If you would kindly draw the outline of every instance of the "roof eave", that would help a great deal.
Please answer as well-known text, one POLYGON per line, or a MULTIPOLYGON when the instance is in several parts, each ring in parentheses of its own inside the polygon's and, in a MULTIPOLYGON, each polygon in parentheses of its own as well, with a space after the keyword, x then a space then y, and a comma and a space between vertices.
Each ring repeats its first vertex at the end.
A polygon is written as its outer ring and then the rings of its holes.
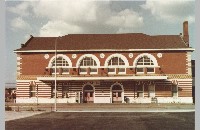
MULTIPOLYGON (((99 51, 103 52, 108 51, 192 51, 192 52, 196 49, 192 48, 168 48, 164 49, 96 49, 80 50, 56 50, 58 52, 75 52, 90 51, 99 51)), ((18 50, 14 50, 15 53, 22 52, 55 52, 55 50, 18 50)))

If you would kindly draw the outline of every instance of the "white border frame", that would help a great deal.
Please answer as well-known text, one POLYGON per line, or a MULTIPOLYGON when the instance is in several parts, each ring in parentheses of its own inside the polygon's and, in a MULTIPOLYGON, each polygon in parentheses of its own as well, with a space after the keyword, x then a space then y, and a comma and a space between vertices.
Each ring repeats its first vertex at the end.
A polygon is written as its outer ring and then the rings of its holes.
POLYGON ((113 54, 107 57, 104 64, 105 68, 114 68, 115 70, 115 72, 108 72, 108 74, 116 74, 116 68, 125 68, 125 72, 120 72, 117 74, 126 74, 126 68, 130 67, 129 66, 129 63, 127 59, 124 55, 117 53, 115 54, 113 54), (124 61, 125 65, 118 65, 108 66, 109 59, 110 61, 113 57, 117 57, 122 59, 124 61))
POLYGON ((111 104, 113 102, 112 91, 113 86, 117 85, 121 86, 122 90, 121 99, 122 97, 122 104, 124 101, 124 89, 123 85, 117 82, 113 84, 112 84, 110 88, 110 92, 111 104))
MULTIPOLYGON (((91 54, 85 54, 81 56, 80 56, 78 60, 77 59, 76 67, 79 68, 80 68, 80 63, 83 59, 83 58, 88 57, 92 57, 93 61, 94 59, 95 61, 97 65, 98 66, 89 66, 81 67, 82 68, 87 68, 85 69, 90 68, 97 68, 97 72, 93 72, 89 74, 98 74, 98 68, 100 68, 100 61, 99 60, 95 55, 91 54)), ((79 72, 79 74, 87 74, 87 72, 79 72)))
POLYGON ((94 85, 88 82, 83 85, 82 86, 82 101, 84 98, 84 87, 88 85, 92 86, 93 88, 93 104, 95 100, 95 89, 94 85))
POLYGON ((157 60, 156 59, 152 54, 147 53, 143 53, 139 55, 134 59, 133 66, 134 67, 159 67, 158 64, 157 60), (152 60, 154 64, 155 65, 140 65, 136 66, 137 61, 141 58, 143 57, 146 56, 152 60))
MULTIPOLYGON (((68 62, 69 66, 70 67, 65 67, 63 68, 68 68, 72 67, 72 63, 69 57, 63 54, 59 54, 58 53, 57 58, 60 57, 62 57, 68 62)), ((50 60, 47 68, 52 68, 52 63, 55 58, 55 56, 53 56, 50 60)))
MULTIPOLYGON (((67 69, 72 68, 72 63, 69 57, 63 54, 57 54, 57 58, 60 57, 64 58, 68 63, 70 65, 67 67, 61 67, 64 68, 69 68, 67 69)), ((50 60, 47 68, 52 68, 52 63, 55 58, 55 56, 53 56, 50 60)), ((63 72, 65 73, 61 73, 64 74, 69 74, 69 72, 63 72)), ((58 72, 56 72, 56 74, 58 74, 60 73, 58 72)), ((51 74, 55 74, 55 73, 53 73, 51 74)), ((57 68, 58 70, 58 67, 57 68)), ((70 70, 69 69, 69 71, 70 71, 70 70)))

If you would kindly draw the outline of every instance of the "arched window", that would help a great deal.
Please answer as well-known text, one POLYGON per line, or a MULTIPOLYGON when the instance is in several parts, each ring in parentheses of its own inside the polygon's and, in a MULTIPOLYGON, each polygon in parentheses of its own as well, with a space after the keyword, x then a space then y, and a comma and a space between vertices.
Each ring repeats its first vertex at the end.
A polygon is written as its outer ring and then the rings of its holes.
POLYGON ((149 58, 147 56, 143 56, 145 57, 140 58, 137 63, 137 67, 139 65, 154 65, 153 61, 149 58))
POLYGON ((90 74, 96 74, 97 72, 97 64, 95 60, 91 57, 84 57, 80 62, 80 67, 79 65, 80 69, 80 74, 87 74, 87 68, 91 69, 90 70, 90 74))
POLYGON ((145 55, 143 57, 139 58, 136 64, 136 69, 137 73, 144 73, 144 69, 146 68, 147 73, 155 73, 155 68, 153 60, 148 57, 145 55))
POLYGON ((51 65, 53 72, 51 73, 55 73, 55 67, 58 68, 57 71, 57 73, 68 74, 69 72, 69 67, 70 67, 68 62, 64 57, 60 56, 59 58, 58 56, 55 62, 55 57, 53 60, 51 64, 51 65), (58 70, 61 69, 63 70, 58 70), (63 72, 58 72, 61 71, 63 72))
POLYGON ((118 66, 121 65, 125 65, 125 62, 119 57, 115 57, 111 59, 108 64, 110 66, 114 66, 114 65, 118 66))
POLYGON ((121 74, 126 72, 125 67, 125 63, 122 59, 121 57, 115 57, 111 58, 108 62, 108 73, 111 74, 116 74, 118 68, 118 73, 120 74, 121 72, 121 74))
POLYGON ((127 59, 124 55, 116 53, 117 54, 113 54, 109 56, 108 57, 105 62, 105 65, 104 66, 108 68, 108 74, 126 74, 126 68, 129 67, 129 63, 127 59))

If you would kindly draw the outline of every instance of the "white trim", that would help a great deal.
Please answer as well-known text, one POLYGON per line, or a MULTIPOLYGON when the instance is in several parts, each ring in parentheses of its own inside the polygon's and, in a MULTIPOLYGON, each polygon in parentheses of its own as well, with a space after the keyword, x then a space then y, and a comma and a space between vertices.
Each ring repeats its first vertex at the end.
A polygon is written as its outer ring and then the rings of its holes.
MULTIPOLYGON (((123 68, 123 67, 115 66, 109 66, 107 67, 108 69, 113 68, 114 70, 114 72, 108 72, 108 74, 116 74, 116 69, 123 68)), ((126 68, 124 68, 125 70, 124 72, 119 72, 118 70, 118 74, 126 74, 126 73, 126 68)))
POLYGON ((41 82, 40 80, 16 80, 16 83, 19 83, 24 82, 29 83, 30 81, 41 82))
POLYGON ((126 74, 126 69, 125 67, 125 72, 118 72, 118 74, 126 74))
POLYGON ((154 74, 155 72, 155 68, 156 67, 148 67, 145 69, 152 68, 154 69, 154 71, 152 72, 148 72, 146 69, 147 73, 148 74, 154 74))
MULTIPOLYGON (((196 49, 190 48, 175 48, 177 49, 173 48, 174 49, 170 48, 165 48, 167 49, 96 49, 80 50, 57 50, 57 52, 81 52, 79 51, 83 52, 81 51, 85 52, 94 51, 99 51, 97 52, 101 51, 101 52, 107 51, 111 52, 109 51, 116 51, 114 52, 119 51, 172 51, 176 50, 183 51, 193 51, 196 49)), ((55 50, 25 50, 21 51, 14 51, 15 53, 20 52, 55 52, 55 50)))
MULTIPOLYGON (((124 55, 117 53, 115 54, 113 54, 108 57, 107 58, 105 61, 104 66, 107 67, 108 67, 108 63, 110 59, 111 60, 113 57, 117 57, 120 58, 124 61, 125 65, 121 65, 115 67, 120 67, 122 68, 123 67, 128 67, 129 65, 129 63, 127 59, 124 55)), ((114 67, 116 66, 111 66, 114 67)))
POLYGON ((113 84, 112 84, 110 88, 110 94, 111 104, 113 101, 113 97, 112 92, 113 94, 113 88, 112 90, 113 86, 118 85, 121 87, 122 91, 121 93, 122 103, 124 102, 124 89, 123 85, 117 82, 113 84))
POLYGON ((99 60, 95 55, 91 54, 85 54, 80 57, 79 58, 77 61, 76 66, 78 69, 80 67, 80 63, 82 59, 83 61, 83 58, 88 57, 92 57, 92 59, 96 61, 97 66, 86 66, 89 67, 97 67, 97 69, 100 65, 100 61, 99 60))
POLYGON ((82 86, 82 100, 85 98, 84 95, 85 92, 84 89, 85 86, 90 85, 93 89, 93 104, 95 100, 95 89, 94 85, 88 82, 86 83, 82 86))
POLYGON ((112 84, 110 89, 111 93, 112 91, 113 86, 117 85, 121 86, 122 91, 124 91, 123 85, 117 82, 113 84, 112 84))
POLYGON ((148 86, 148 97, 155 97, 155 84, 151 84, 149 85, 148 86), (153 86, 153 90, 151 92, 149 89, 150 86, 153 86), (150 95, 153 94, 153 96, 150 95))
POLYGON ((143 66, 141 67, 137 67, 136 70, 136 74, 144 74, 144 68, 143 66), (137 72, 137 68, 142 68, 143 70, 142 72, 137 72))
MULTIPOLYGON (((64 67, 67 68, 71 68, 72 67, 72 63, 69 57, 65 55, 61 54, 57 54, 57 58, 60 57, 62 57, 68 62, 69 66, 70 67, 64 67)), ((47 68, 52 68, 52 66, 51 66, 53 61, 55 58, 55 56, 53 56, 50 60, 47 68)))
POLYGON ((152 65, 144 66, 146 65, 138 65, 137 67, 142 67, 140 66, 147 67, 149 66, 150 67, 156 66, 154 67, 158 66, 158 63, 156 59, 152 54, 147 53, 143 53, 139 55, 135 58, 135 59, 133 63, 133 66, 136 67, 137 62, 139 59, 145 56, 147 56, 147 57, 151 59, 149 60, 152 60, 154 64, 155 65, 150 66, 152 65))
MULTIPOLYGON (((121 76, 115 77, 116 76, 112 77, 57 77, 57 80, 66 80, 64 81, 69 80, 112 80, 121 79, 121 80, 125 79, 128 80, 126 79, 139 80, 147 79, 150 80, 158 80, 167 79, 168 76, 121 76)), ((48 81, 52 80, 55 80, 55 77, 37 77, 37 80, 50 80, 48 81)))
POLYGON ((174 98, 178 98, 179 96, 178 97, 179 90, 178 89, 178 85, 173 85, 172 83, 171 87, 172 97, 174 98), (178 95, 174 96, 173 86, 175 86, 177 91, 176 90, 176 94, 178 95))
POLYGON ((82 93, 83 91, 85 86, 89 85, 93 87, 93 91, 95 92, 95 88, 94 85, 88 82, 83 85, 82 86, 82 93))
POLYGON ((136 70, 136 74, 144 74, 144 70, 143 72, 137 72, 136 70))
POLYGON ((172 80, 183 81, 192 81, 192 77, 191 79, 168 79, 168 81, 174 81, 172 80))
POLYGON ((79 74, 87 74, 87 72, 79 72, 79 74))

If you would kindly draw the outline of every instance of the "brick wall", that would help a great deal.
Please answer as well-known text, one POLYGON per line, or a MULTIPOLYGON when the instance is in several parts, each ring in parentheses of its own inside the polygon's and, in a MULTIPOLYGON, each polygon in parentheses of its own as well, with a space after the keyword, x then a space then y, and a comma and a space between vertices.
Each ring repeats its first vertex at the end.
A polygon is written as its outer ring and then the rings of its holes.
MULTIPOLYGON (((162 53, 162 57, 160 58, 157 56, 158 52, 144 52, 144 53, 148 53, 154 56, 156 59, 158 63, 158 66, 160 66, 161 70, 156 69, 156 73, 160 73, 160 71, 161 71, 166 74, 187 74, 187 68, 186 70, 187 60, 187 53, 185 52, 160 52, 162 53)), ((21 62, 20 67, 20 73, 23 75, 41 75, 45 74, 45 70, 48 65, 50 60, 54 55, 54 53, 21 53, 20 55, 19 53, 21 59, 20 62, 21 62), (49 54, 49 58, 47 59, 44 58, 45 54, 49 54)), ((134 59, 139 55, 143 53, 143 52, 133 52, 133 58, 129 58, 129 52, 121 52, 117 54, 121 54, 124 55, 127 59, 129 63, 130 66, 133 66, 134 59)), ((100 63, 100 66, 104 66, 106 59, 112 54, 118 53, 116 52, 109 53, 107 52, 103 52, 105 56, 106 57, 102 58, 100 56, 101 53, 91 53, 89 54, 93 54, 99 59, 100 63)), ((76 52, 77 57, 76 58, 72 58, 72 54, 74 54, 76 53, 64 53, 64 55, 68 56, 72 62, 72 67, 76 67, 77 60, 85 53, 79 53, 81 52, 77 53, 76 52)), ((128 68, 127 70, 127 74, 129 74, 133 73, 134 70, 132 70, 128 68)))

